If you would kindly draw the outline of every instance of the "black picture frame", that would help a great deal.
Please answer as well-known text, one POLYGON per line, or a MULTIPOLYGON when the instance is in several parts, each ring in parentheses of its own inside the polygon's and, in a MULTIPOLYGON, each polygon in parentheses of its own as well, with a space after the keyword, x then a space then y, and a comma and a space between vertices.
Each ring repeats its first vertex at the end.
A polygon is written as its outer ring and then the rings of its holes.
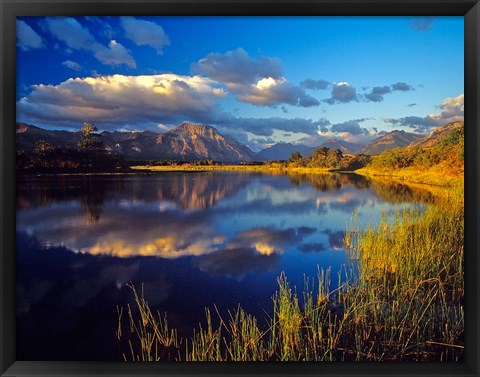
POLYGON ((478 219, 480 215, 478 202, 480 149, 479 126, 480 99, 479 95, 480 47, 480 5, 478 0, 398 0, 394 1, 376 0, 300 0, 261 1, 243 0, 190 0, 166 1, 102 0, 97 2, 86 0, 0 0, 1 36, 0 55, 1 59, 0 150, 0 265, 1 272, 0 281, 0 375, 5 376, 190 376, 255 376, 259 375, 282 376, 306 375, 369 376, 397 376, 401 375, 416 376, 430 375, 441 376, 479 376, 479 291, 479 233, 478 219), (49 362, 15 361, 15 127, 15 67, 16 44, 15 22, 16 16, 48 16, 72 15, 220 15, 224 16, 239 15, 404 15, 459 15, 464 16, 465 26, 465 247, 465 311, 465 361, 458 363, 347 363, 169 363, 49 362))

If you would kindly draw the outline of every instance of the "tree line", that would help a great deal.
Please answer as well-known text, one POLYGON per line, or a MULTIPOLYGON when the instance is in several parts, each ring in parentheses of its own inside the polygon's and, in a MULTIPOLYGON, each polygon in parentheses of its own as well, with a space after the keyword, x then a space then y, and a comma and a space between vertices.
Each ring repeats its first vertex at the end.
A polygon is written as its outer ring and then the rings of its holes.
POLYGON ((362 155, 362 154, 354 156, 349 154, 345 156, 340 149, 331 149, 327 147, 317 147, 312 153, 312 157, 302 156, 299 151, 292 152, 286 163, 288 167, 322 168, 340 170, 355 170, 365 166, 371 162, 371 157, 367 155, 362 155))
POLYGON ((52 144, 45 140, 38 140, 32 154, 25 153, 25 151, 17 149, 17 170, 30 170, 34 171, 38 170, 47 171, 65 170, 80 171, 110 171, 125 168, 126 164, 123 156, 118 153, 106 150, 102 141, 100 140, 101 136, 97 133, 98 129, 93 123, 88 122, 84 122, 81 130, 79 139, 75 147, 64 145, 60 146, 52 144))

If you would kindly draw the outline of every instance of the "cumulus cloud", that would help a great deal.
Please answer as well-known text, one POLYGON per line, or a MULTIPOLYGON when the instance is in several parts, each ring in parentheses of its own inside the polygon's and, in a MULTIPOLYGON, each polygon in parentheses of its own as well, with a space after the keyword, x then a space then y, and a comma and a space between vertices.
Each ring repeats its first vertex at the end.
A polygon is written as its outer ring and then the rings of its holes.
MULTIPOLYGON (((297 118, 288 119, 279 117, 261 118, 240 118, 224 113, 219 113, 209 120, 204 120, 215 126, 220 133, 226 135, 233 137, 253 150, 258 151, 273 143, 279 142, 278 136, 284 137, 299 138, 299 140, 308 139, 314 140, 320 131, 329 120, 323 119, 317 120, 297 118)), ((317 145, 312 141, 313 145, 317 145)))
POLYGON ((228 94, 216 81, 200 76, 184 76, 172 74, 129 76, 123 75, 101 76, 69 79, 57 85, 34 85, 30 93, 17 102, 17 116, 19 120, 44 125, 54 125, 73 128, 78 128, 86 119, 95 123, 100 127, 107 130, 135 128, 139 130, 152 128, 160 124, 174 125, 186 121, 208 124, 215 126, 223 133, 231 135, 250 146, 249 137, 255 136, 271 137, 277 130, 294 134, 313 135, 330 123, 325 119, 316 120, 300 118, 289 119, 280 117, 260 118, 241 118, 225 112, 219 106, 219 101, 228 94))
POLYGON ((236 98, 240 101, 260 106, 273 106, 279 104, 288 104, 294 106, 308 107, 317 106, 321 103, 313 97, 306 94, 303 89, 290 83, 285 78, 275 79, 271 77, 260 79, 256 84, 248 85, 231 85, 230 89, 236 93, 236 98))
POLYGON ((88 29, 80 24, 77 20, 71 17, 47 17, 45 20, 47 28, 51 34, 64 43, 72 50, 80 50, 92 52, 95 58, 103 64, 108 65, 126 65, 132 68, 136 68, 136 63, 133 57, 127 49, 122 44, 112 39, 107 47, 98 42, 88 29))
POLYGON ((450 97, 444 100, 441 104, 436 107, 443 110, 440 115, 436 114, 434 117, 445 119, 450 119, 460 117, 463 119, 464 113, 464 93, 456 97, 450 97))
POLYGON ((392 84, 392 91, 410 91, 415 89, 410 85, 404 82, 398 82, 394 84, 392 84))
POLYGON ((226 52, 225 54, 217 53, 211 53, 196 63, 192 64, 192 71, 203 74, 211 78, 227 84, 248 84, 257 82, 260 78, 266 78, 270 77, 274 79, 281 78, 282 74, 281 63, 279 59, 260 56, 256 59, 252 59, 244 49, 239 48, 235 50, 226 52))
POLYGON ((83 69, 81 65, 71 60, 67 60, 63 62, 62 61, 62 66, 63 65, 71 69, 76 71, 80 71, 83 69))
POLYGON ((451 122, 460 121, 464 121, 464 94, 458 95, 460 96, 446 98, 441 104, 436 106, 438 109, 442 110, 440 113, 430 114, 424 117, 416 116, 411 116, 395 119, 386 119, 387 122, 397 126, 413 128, 418 132, 426 132, 433 128, 441 126, 451 122))
POLYGON ((121 25, 125 32, 125 36, 139 46, 146 45, 151 47, 156 50, 158 54, 162 54, 163 47, 170 44, 170 41, 168 37, 161 26, 153 22, 144 20, 137 19, 133 17, 121 17, 121 25))
POLYGON ((318 132, 323 129, 322 122, 309 119, 303 119, 299 118, 289 119, 275 117, 267 118, 238 118, 228 115, 223 114, 223 120, 213 120, 210 124, 214 125, 221 134, 230 136, 249 147, 252 151, 258 151, 275 143, 283 141, 284 137, 293 138, 300 138, 296 141, 307 144, 300 140, 312 140, 313 145, 319 145, 313 141, 318 136, 318 132))
POLYGON ((409 22, 409 26, 415 31, 420 32, 425 32, 429 31, 432 27, 434 22, 434 17, 425 17, 421 16, 419 17, 415 17, 409 22))
POLYGON ((382 102, 384 99, 384 95, 390 93, 394 91, 410 91, 415 89, 408 84, 404 82, 398 82, 388 86, 379 86, 373 87, 370 93, 365 94, 364 96, 367 101, 376 102, 382 102))
POLYGON ((18 117, 39 121, 61 124, 65 122, 84 122, 86 117, 90 120, 100 124, 107 128, 117 128, 121 125, 154 122, 156 124, 178 122, 188 119, 206 118, 211 113, 215 113, 216 101, 226 95, 225 91, 217 86, 213 80, 198 76, 184 76, 172 74, 163 74, 147 76, 131 76, 119 75, 79 78, 69 79, 57 85, 35 85, 31 93, 17 102, 17 111, 18 117))
POLYGON ((363 134, 365 135, 369 134, 369 132, 366 128, 362 128, 359 123, 367 119, 358 119, 356 120, 351 120, 341 123, 334 124, 330 127, 332 132, 341 133, 348 133, 352 135, 359 135, 363 134))
POLYGON ((97 60, 106 65, 112 65, 112 66, 124 64, 132 68, 136 68, 136 63, 134 59, 131 55, 129 51, 121 44, 114 40, 111 40, 107 48, 99 44, 94 51, 94 55, 97 60))
POLYGON ((429 115, 425 117, 413 116, 409 116, 396 119, 386 119, 387 122, 397 126, 414 128, 416 130, 420 132, 428 131, 428 129, 436 127, 440 125, 432 116, 429 115))
POLYGON ((368 93, 364 96, 370 101, 375 102, 380 102, 384 100, 384 95, 391 92, 391 90, 389 86, 382 86, 380 87, 373 87, 370 93, 368 93))
POLYGON ((266 118, 236 118, 227 115, 223 119, 218 121, 217 123, 225 126, 236 128, 235 129, 250 133, 255 135, 268 137, 273 135, 275 130, 297 133, 301 133, 309 135, 315 135, 322 126, 322 121, 315 121, 310 119, 298 118, 289 119, 287 118, 274 117, 266 118))
POLYGON ((319 106, 319 101, 306 93, 302 88, 291 83, 283 76, 280 59, 260 56, 256 59, 251 58, 245 50, 239 48, 222 54, 218 53, 211 53, 191 66, 193 72, 200 73, 225 84, 229 91, 235 95, 237 100, 259 106, 274 106, 284 104, 303 107, 319 106))
POLYGON ((258 151, 279 142, 283 141, 283 137, 293 138, 298 137, 297 142, 308 145, 316 146, 322 143, 326 138, 318 134, 323 130, 329 130, 326 126, 331 124, 327 119, 319 119, 317 120, 297 118, 289 119, 275 117, 269 118, 235 118, 228 116, 222 122, 228 121, 221 126, 217 126, 218 130, 222 133, 230 135, 253 150, 258 151), (280 136, 280 140, 276 138, 280 136), (321 138, 321 142, 317 141, 321 138))
POLYGON ((322 79, 317 80, 311 79, 306 79, 299 84, 303 88, 313 90, 319 90, 326 89, 330 84, 329 82, 322 79))
POLYGON ((317 120, 317 123, 321 131, 325 131, 325 133, 328 129, 327 126, 329 126, 331 124, 329 120, 325 118, 324 118, 317 120))
POLYGON ((26 51, 32 49, 40 49, 44 47, 43 41, 39 34, 36 33, 26 22, 21 20, 17 20, 16 23, 18 44, 19 48, 26 51))
POLYGON ((348 103, 354 101, 358 101, 357 93, 355 88, 347 82, 341 82, 337 83, 333 83, 332 86, 331 97, 323 101, 332 105, 336 103, 348 103))

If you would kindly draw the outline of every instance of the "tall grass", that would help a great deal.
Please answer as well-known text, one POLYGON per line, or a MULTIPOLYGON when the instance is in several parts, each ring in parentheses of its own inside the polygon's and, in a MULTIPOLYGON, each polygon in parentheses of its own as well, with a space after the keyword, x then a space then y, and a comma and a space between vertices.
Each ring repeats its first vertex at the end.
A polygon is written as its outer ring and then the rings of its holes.
POLYGON ((352 231, 347 234, 350 244, 351 256, 357 260, 359 274, 357 282, 344 297, 343 306, 348 310, 357 307, 346 331, 360 334, 363 339, 359 339, 357 353, 365 354, 366 349, 368 358, 382 360, 386 359, 402 360, 406 359, 421 360, 428 359, 449 360, 461 358, 463 350, 464 315, 463 308, 464 286, 463 274, 464 216, 460 197, 450 197, 450 201, 425 210, 411 209, 396 214, 393 219, 383 217, 378 228, 360 232, 352 231))
POLYGON ((246 361, 274 361, 407 360, 461 360, 463 356, 464 314, 463 247, 464 241, 463 191, 458 190, 441 198, 436 205, 424 210, 413 208, 397 213, 392 217, 383 214, 379 226, 360 231, 354 223, 347 233, 345 241, 352 264, 340 269, 338 289, 330 290, 331 275, 329 270, 320 269, 316 279, 307 279, 300 297, 283 272, 278 278, 278 290, 273 297, 273 313, 260 325, 257 319, 239 307, 228 313, 228 318, 223 318, 216 309, 214 326, 210 310, 206 309, 206 321, 194 330, 191 339, 178 339, 176 331, 169 329, 166 315, 153 315, 145 298, 131 285, 138 311, 127 309, 129 325, 127 331, 123 330, 122 312, 119 310, 119 340, 128 338, 129 351, 124 356, 126 360, 246 361))
MULTIPOLYGON (((138 314, 138 318, 134 315, 130 305, 127 306, 128 324, 128 332, 134 335, 133 339, 138 342, 134 345, 132 339, 128 339, 129 355, 123 354, 125 360, 130 359, 133 361, 155 361, 175 359, 178 357, 178 352, 181 343, 178 339, 177 330, 173 329, 169 329, 166 312, 163 316, 160 312, 157 312, 157 316, 152 312, 144 296, 143 285, 139 296, 134 285, 129 284, 134 296, 136 307, 138 314)), ((119 320, 119 325, 116 334, 119 341, 123 338, 122 320, 123 314, 123 308, 117 308, 117 312, 119 320)))

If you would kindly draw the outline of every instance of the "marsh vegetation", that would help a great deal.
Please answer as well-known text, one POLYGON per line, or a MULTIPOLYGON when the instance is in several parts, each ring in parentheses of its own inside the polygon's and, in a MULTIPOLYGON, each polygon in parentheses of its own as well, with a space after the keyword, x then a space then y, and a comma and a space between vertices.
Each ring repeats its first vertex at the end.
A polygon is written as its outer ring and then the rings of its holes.
POLYGON ((286 275, 281 273, 277 280, 278 289, 273 298, 273 313, 265 313, 265 318, 257 318, 238 306, 224 316, 214 307, 205 309, 205 318, 193 332, 189 339, 179 339, 176 331, 168 326, 167 314, 156 312, 151 308, 142 290, 130 285, 137 308, 119 309, 119 327, 117 333, 119 340, 127 338, 129 350, 124 353, 125 360, 248 361, 337 361, 346 360, 393 361, 420 360, 455 361, 462 360, 464 343, 464 286, 463 279, 464 235, 463 190, 443 191, 435 205, 424 210, 414 207, 398 212, 393 217, 383 216, 378 226, 361 230, 355 225, 355 215, 344 239, 351 263, 345 265, 336 276, 332 276, 329 269, 320 269, 315 279, 305 278, 304 287, 292 287, 286 275), (337 289, 329 289, 332 279, 338 279, 337 289))

